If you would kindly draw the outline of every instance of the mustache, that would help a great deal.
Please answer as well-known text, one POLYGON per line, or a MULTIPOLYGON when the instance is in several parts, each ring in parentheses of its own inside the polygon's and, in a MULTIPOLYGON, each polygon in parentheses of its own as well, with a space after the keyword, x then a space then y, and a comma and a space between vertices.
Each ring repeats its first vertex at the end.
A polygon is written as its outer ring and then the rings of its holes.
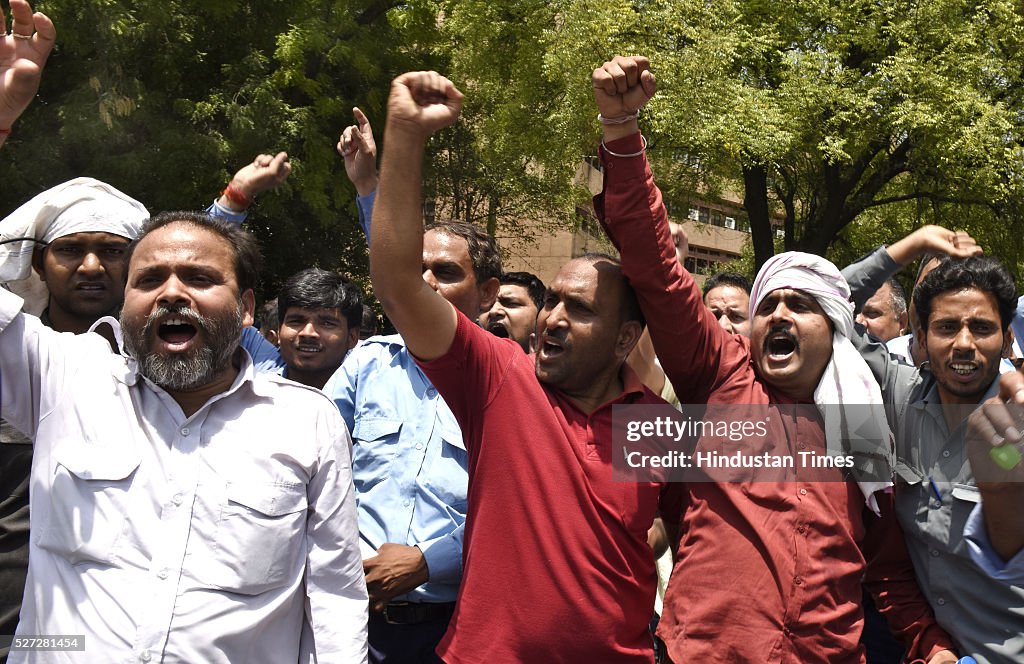
POLYGON ((792 332, 789 326, 776 325, 769 329, 763 340, 762 345, 763 350, 767 352, 770 343, 780 338, 784 338, 788 340, 793 344, 795 348, 799 348, 799 340, 792 332))

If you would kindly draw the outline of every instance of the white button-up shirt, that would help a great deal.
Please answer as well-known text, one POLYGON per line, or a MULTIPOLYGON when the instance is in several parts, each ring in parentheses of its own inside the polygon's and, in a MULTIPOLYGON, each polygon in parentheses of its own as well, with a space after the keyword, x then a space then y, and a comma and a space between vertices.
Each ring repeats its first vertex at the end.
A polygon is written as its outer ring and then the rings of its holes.
POLYGON ((29 575, 18 635, 84 635, 84 652, 12 652, 9 662, 153 662, 224 663, 363 662, 366 657, 367 596, 359 551, 348 432, 334 404, 318 391, 272 376, 256 376, 247 353, 234 384, 187 418, 172 397, 136 372, 134 360, 113 353, 102 336, 58 334, 21 312, 21 299, 0 289, 0 379, 3 417, 36 441, 31 484, 32 526, 29 575))

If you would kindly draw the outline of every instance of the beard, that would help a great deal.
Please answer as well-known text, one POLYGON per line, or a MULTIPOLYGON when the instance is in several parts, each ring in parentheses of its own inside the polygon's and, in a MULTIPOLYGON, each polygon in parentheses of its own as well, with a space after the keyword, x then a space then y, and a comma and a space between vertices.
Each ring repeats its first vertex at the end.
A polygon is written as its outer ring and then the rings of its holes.
POLYGON ((198 388, 209 383, 227 367, 239 345, 239 341, 243 326, 243 308, 240 300, 235 311, 220 318, 207 318, 187 308, 174 308, 160 307, 144 319, 144 325, 138 326, 122 314, 120 321, 126 350, 137 360, 140 373, 154 383, 167 390, 184 391, 198 388), (185 353, 161 353, 153 351, 151 340, 154 336, 153 329, 157 321, 171 316, 181 318, 196 328, 196 334, 203 333, 203 345, 197 344, 185 353))

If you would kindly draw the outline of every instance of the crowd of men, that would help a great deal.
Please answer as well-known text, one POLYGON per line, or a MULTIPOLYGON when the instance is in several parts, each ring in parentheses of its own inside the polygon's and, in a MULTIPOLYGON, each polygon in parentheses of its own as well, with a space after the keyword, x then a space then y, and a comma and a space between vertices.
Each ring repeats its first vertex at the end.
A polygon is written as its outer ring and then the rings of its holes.
MULTIPOLYGON (((969 655, 982 664, 1024 661, 1024 468, 1020 453, 1024 376, 1014 368, 1018 294, 1011 274, 964 233, 929 225, 841 270, 822 257, 790 251, 770 259, 751 283, 740 274, 718 273, 700 288, 684 267, 686 234, 669 222, 636 119, 657 86, 646 57, 616 57, 591 73, 600 126, 604 187, 593 206, 618 255, 584 254, 565 263, 547 286, 529 272, 504 272, 495 240, 472 223, 423 224, 421 181, 426 140, 459 119, 463 94, 436 72, 411 72, 394 79, 389 97, 380 172, 371 123, 359 109, 337 146, 353 186, 369 250, 372 288, 397 334, 380 336, 359 286, 341 274, 311 266, 291 276, 255 323, 261 249, 241 225, 254 198, 284 182, 290 172, 287 153, 257 155, 205 211, 149 214, 144 205, 108 184, 82 177, 44 191, 0 222, 0 625, 10 662, 712 662, 947 663, 969 655), (873 414, 858 427, 857 468, 780 481, 615 481, 614 412, 664 404, 805 408, 767 424, 775 451, 846 455, 857 408, 873 414), (659 557, 669 547, 671 563, 656 632, 652 634, 659 557), (916 261, 922 265, 910 300, 893 276, 916 261)), ((56 34, 53 23, 22 0, 10 0, 11 30, 0 13, 0 147, 35 94, 56 34)))

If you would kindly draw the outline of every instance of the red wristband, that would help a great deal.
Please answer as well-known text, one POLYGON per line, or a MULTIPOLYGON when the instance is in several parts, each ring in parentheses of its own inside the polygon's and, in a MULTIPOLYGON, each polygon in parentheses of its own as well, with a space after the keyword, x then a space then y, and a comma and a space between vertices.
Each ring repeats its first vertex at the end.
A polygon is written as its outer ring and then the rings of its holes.
POLYGON ((229 183, 222 193, 223 196, 233 203, 243 208, 247 208, 252 204, 252 200, 246 195, 235 188, 229 183))

